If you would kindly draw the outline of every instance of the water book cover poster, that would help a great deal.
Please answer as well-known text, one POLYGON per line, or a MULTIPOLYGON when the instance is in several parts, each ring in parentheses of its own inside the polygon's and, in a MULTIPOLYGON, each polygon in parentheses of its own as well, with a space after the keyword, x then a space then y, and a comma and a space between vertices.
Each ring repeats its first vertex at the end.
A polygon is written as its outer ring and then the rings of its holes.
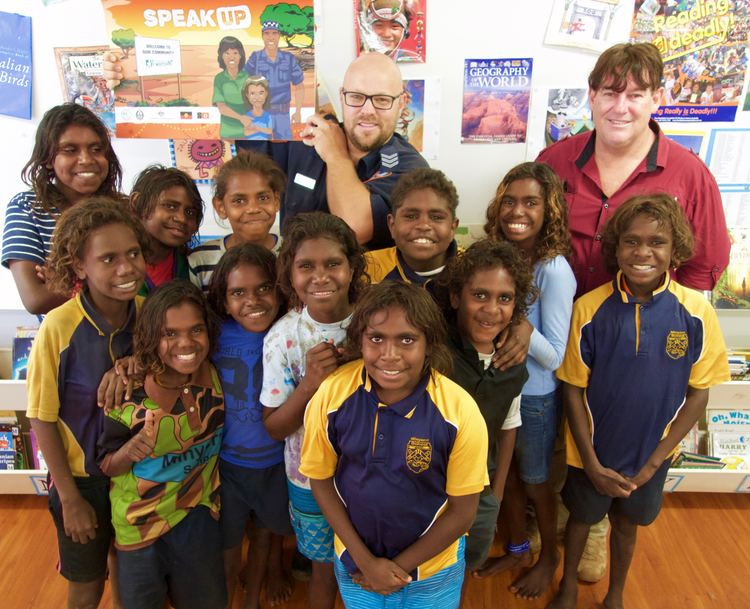
POLYGON ((522 143, 526 141, 533 60, 529 58, 507 58, 503 59, 466 59, 464 69, 464 85, 461 139, 461 143, 522 143))
POLYGON ((0 12, 0 113, 10 116, 27 119, 31 119, 32 81, 32 59, 31 18, 13 13, 0 12))
POLYGON ((297 139, 307 117, 315 111, 313 0, 300 0, 290 3, 249 0, 238 3, 212 0, 102 0, 108 36, 113 51, 119 55, 124 69, 124 79, 115 90, 116 133, 118 137, 185 139, 297 139))
POLYGON ((635 2, 631 39, 635 42, 651 42, 660 50, 664 64, 663 96, 654 118, 659 121, 688 122, 733 121, 739 105, 748 61, 748 30, 750 25, 747 2, 743 0, 684 0, 664 3, 657 0, 640 0, 635 2))
POLYGON ((427 0, 353 0, 355 40, 357 54, 374 51, 386 54, 398 63, 425 63, 426 52, 427 0))

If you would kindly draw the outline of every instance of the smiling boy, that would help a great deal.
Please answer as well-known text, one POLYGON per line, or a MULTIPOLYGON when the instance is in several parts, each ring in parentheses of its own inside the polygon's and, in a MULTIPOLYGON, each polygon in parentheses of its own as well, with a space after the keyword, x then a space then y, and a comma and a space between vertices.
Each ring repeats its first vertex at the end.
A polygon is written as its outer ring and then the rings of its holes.
POLYGON ((388 215, 387 224, 396 246, 366 253, 367 272, 374 284, 386 279, 406 282, 426 287, 443 269, 447 261, 457 253, 457 246, 454 238, 458 220, 455 214, 458 203, 458 196, 454 185, 441 171, 428 168, 418 168, 404 175, 395 186, 392 195, 392 213, 388 215))

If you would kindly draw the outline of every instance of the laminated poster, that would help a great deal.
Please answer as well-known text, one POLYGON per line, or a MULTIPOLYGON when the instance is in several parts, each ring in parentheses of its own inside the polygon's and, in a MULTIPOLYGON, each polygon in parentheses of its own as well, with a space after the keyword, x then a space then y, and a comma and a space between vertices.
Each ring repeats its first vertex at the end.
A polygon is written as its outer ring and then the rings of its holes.
POLYGON ((32 79, 32 57, 31 18, 13 13, 0 12, 0 113, 10 116, 27 119, 31 119, 32 79))
POLYGON ((635 4, 631 36, 633 42, 651 42, 660 50, 664 63, 663 98, 654 118, 659 121, 688 122, 733 121, 739 104, 748 60, 748 3, 743 0, 686 0, 664 3, 657 0, 638 0, 635 4))
POLYGON ((112 49, 121 57, 125 78, 115 91, 116 136, 131 138, 159 138, 197 140, 236 139, 297 139, 307 117, 315 111, 313 0, 299 0, 289 3, 249 0, 237 4, 220 0, 102 0, 107 30, 112 49))
POLYGON ((113 136, 115 131, 114 92, 109 89, 103 76, 102 67, 102 54, 110 49, 103 46, 81 47, 59 48, 54 49, 64 100, 82 105, 93 111, 104 123, 113 136))
POLYGON ((465 59, 461 143, 522 143, 526 141, 532 69, 532 58, 509 58, 507 59, 465 59))
POLYGON ((575 47, 597 52, 601 52, 610 46, 614 42, 609 38, 612 21, 621 0, 554 0, 548 26, 545 37, 545 44, 575 47))
POLYGON ((426 55, 426 27, 427 19, 426 6, 427 0, 353 0, 355 33, 357 54, 374 51, 386 54, 396 62, 413 63, 424 63, 426 55))
POLYGON ((588 98, 588 88, 553 88, 548 91, 547 101, 548 100, 545 124, 545 147, 568 137, 593 130, 594 126, 588 98))

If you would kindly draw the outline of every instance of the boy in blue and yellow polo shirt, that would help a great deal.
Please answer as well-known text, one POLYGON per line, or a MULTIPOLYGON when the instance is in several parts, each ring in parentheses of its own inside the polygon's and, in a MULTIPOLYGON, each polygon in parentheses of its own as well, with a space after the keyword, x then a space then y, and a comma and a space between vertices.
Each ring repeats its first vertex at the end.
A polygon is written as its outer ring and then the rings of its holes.
POLYGON ((458 203, 458 196, 454 185, 441 171, 428 168, 419 168, 408 173, 399 179, 392 193, 392 211, 386 219, 395 247, 366 252, 367 272, 373 284, 386 279, 411 283, 426 287, 443 269, 447 261, 457 253, 457 245, 454 238, 458 220, 455 213, 458 203))
POLYGON ((568 426, 566 430, 568 474, 561 496, 570 513, 565 540, 565 567, 554 607, 573 609, 577 596, 577 568, 590 527, 609 513, 613 536, 610 580, 605 606, 622 607, 625 582, 634 551, 637 527, 651 524, 660 511, 663 487, 675 447, 706 409, 709 387, 729 380, 726 350, 714 310, 702 294, 677 284, 670 276, 670 270, 691 257, 693 240, 689 225, 676 201, 666 193, 631 198, 618 209, 607 225, 603 245, 604 259, 610 273, 619 269, 614 280, 584 295, 575 303, 567 350, 558 377, 563 381, 568 426))

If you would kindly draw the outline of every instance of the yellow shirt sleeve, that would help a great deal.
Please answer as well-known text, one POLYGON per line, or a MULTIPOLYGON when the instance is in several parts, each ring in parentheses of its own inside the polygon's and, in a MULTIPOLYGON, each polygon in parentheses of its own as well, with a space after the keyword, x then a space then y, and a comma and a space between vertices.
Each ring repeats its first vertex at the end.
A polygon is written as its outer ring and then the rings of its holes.
POLYGON ((692 367, 688 383, 692 387, 699 389, 706 389, 730 380, 727 352, 723 337, 716 313, 712 306, 705 299, 702 294, 697 294, 698 298, 702 299, 696 312, 690 312, 701 319, 703 324, 703 346, 700 357, 692 367))
POLYGON ((317 480, 323 480, 333 477, 337 468, 338 457, 327 436, 328 411, 327 405, 331 403, 331 386, 337 375, 333 375, 325 380, 313 396, 306 408, 304 419, 304 437, 301 458, 300 473, 309 478, 317 480))
POLYGON ((67 346, 68 341, 64 337, 57 323, 57 317, 52 311, 43 322, 33 342, 29 359, 27 381, 27 417, 47 422, 57 422, 60 408, 58 380, 60 357, 63 346, 67 346))

